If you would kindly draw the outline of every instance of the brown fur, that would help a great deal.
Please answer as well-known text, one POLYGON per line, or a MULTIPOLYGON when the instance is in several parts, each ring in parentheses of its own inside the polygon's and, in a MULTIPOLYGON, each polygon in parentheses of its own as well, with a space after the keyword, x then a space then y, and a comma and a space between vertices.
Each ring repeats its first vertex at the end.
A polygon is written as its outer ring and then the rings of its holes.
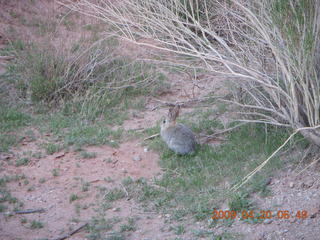
POLYGON ((180 106, 178 105, 175 106, 170 108, 168 114, 168 118, 171 126, 174 126, 176 124, 176 120, 179 115, 180 110, 180 106))

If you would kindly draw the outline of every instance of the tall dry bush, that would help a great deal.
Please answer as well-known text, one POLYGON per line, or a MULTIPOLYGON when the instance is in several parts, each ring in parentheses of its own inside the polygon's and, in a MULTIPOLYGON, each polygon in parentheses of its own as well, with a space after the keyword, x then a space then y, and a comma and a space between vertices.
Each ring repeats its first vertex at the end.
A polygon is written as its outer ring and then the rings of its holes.
MULTIPOLYGON (((139 44, 151 46, 185 57, 185 61, 192 61, 191 68, 198 68, 208 72, 225 74, 235 87, 241 90, 239 96, 233 99, 233 103, 241 107, 242 121, 264 123, 288 127, 294 130, 303 128, 302 133, 310 141, 320 147, 320 133, 317 127, 320 122, 319 109, 320 105, 319 64, 319 21, 320 7, 319 0, 296 0, 292 1, 280 0, 257 0, 241 1, 231 0, 227 1, 219 0, 123 0, 118 2, 106 0, 89 1, 85 0, 80 0, 76 2, 60 3, 74 10, 101 20, 114 27, 116 35, 139 44), (154 39, 154 43, 142 43, 138 41, 142 38, 154 39)), ((173 61, 168 57, 165 61, 173 61)))

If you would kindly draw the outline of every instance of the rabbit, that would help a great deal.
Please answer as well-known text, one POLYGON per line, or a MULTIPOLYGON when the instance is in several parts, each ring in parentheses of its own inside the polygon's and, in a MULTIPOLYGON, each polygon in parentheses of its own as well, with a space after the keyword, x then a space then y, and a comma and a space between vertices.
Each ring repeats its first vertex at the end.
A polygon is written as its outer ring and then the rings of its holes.
POLYGON ((166 142, 167 146, 176 153, 182 155, 194 152, 195 151, 196 143, 195 135, 193 133, 188 127, 180 123, 176 124, 176 119, 179 115, 180 107, 181 106, 177 105, 170 108, 167 116, 162 121, 160 125, 161 129, 160 131, 160 135, 164 142, 166 142))

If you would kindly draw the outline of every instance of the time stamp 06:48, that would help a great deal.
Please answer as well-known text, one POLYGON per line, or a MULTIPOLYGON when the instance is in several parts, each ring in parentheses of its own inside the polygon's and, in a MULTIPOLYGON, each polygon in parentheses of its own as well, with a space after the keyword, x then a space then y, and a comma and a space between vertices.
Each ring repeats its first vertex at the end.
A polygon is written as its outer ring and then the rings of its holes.
POLYGON ((236 219, 234 218, 239 217, 242 219, 262 219, 260 220, 267 219, 289 219, 293 218, 302 219, 306 219, 308 216, 308 212, 305 210, 299 210, 294 213, 290 213, 290 211, 286 210, 271 211, 269 210, 265 211, 265 210, 256 211, 252 210, 243 210, 239 212, 235 211, 227 210, 215 210, 211 213, 213 214, 211 218, 215 220, 220 219, 236 219))

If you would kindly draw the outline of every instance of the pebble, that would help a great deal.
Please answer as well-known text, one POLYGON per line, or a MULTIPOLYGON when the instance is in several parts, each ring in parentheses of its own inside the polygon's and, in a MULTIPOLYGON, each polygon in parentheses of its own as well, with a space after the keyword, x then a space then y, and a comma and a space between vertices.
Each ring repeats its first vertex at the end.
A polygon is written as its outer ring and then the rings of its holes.
POLYGON ((290 188, 293 188, 294 187, 294 183, 292 182, 290 182, 289 185, 290 188))
POLYGON ((141 161, 142 160, 141 156, 137 155, 139 156, 134 156, 133 159, 133 161, 141 161))
POLYGON ((144 148, 144 152, 148 152, 150 150, 147 148, 148 147, 144 148))

